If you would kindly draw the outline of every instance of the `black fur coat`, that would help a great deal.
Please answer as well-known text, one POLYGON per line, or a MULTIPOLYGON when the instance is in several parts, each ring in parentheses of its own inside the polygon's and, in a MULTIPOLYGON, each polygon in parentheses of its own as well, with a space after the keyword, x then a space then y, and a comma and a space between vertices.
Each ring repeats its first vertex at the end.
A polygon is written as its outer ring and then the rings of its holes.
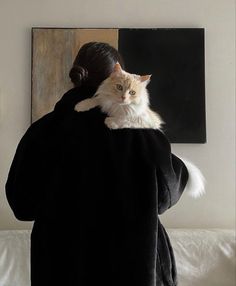
POLYGON ((109 130, 104 123, 105 116, 98 107, 86 112, 79 113, 73 110, 77 102, 92 95, 93 91, 86 88, 72 88, 56 104, 54 110, 33 123, 27 130, 18 145, 9 172, 5 187, 6 195, 10 206, 19 221, 34 221, 31 237, 31 286, 92 286, 96 285, 111 286, 177 286, 177 275, 174 255, 169 238, 158 216, 177 203, 182 194, 188 178, 188 171, 182 161, 171 153, 170 144, 162 132, 150 129, 129 129, 109 130))

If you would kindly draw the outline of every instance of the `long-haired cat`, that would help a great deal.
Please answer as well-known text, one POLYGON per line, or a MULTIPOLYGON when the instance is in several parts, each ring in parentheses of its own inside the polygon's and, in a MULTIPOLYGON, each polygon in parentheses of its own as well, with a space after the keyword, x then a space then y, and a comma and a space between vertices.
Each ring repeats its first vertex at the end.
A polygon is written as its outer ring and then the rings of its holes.
MULTIPOLYGON (((110 76, 101 83, 93 97, 79 102, 75 107, 75 110, 79 112, 86 111, 98 106, 109 116, 105 118, 105 123, 110 129, 127 128, 145 128, 160 129, 163 122, 159 115, 150 109, 149 104, 149 95, 146 87, 150 80, 151 75, 144 75, 142 76, 128 73, 122 69, 118 62, 115 66, 113 71, 110 76)), ((185 164, 189 173, 189 179, 185 189, 186 193, 195 198, 202 196, 205 192, 205 179, 200 170, 192 163, 185 159, 180 158, 185 164)))
POLYGON ((125 128, 145 128, 160 129, 163 122, 159 114, 151 110, 149 106, 150 104, 148 91, 146 87, 150 80, 151 75, 142 75, 130 74, 122 69, 119 63, 116 63, 110 76, 101 83, 93 97, 80 102, 75 106, 75 110, 79 112, 89 110, 97 106, 100 106, 101 110, 109 116, 105 119, 105 123, 110 129, 125 128))

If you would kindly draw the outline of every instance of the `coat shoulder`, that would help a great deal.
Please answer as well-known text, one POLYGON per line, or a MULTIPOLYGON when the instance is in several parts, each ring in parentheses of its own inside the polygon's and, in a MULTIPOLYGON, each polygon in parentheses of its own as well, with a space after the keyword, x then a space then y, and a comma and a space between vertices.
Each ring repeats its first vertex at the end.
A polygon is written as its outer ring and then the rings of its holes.
POLYGON ((27 129, 20 141, 20 143, 24 143, 29 144, 36 142, 38 143, 43 142, 43 141, 47 136, 51 134, 52 130, 58 125, 56 123, 57 121, 53 111, 51 112, 46 114, 37 120, 32 123, 31 124, 27 129))

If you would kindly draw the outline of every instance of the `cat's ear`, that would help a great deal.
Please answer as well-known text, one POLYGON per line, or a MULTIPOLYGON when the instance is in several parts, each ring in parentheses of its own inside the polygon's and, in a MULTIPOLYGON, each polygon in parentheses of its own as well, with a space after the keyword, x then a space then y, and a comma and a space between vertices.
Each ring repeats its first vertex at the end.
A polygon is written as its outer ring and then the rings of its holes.
POLYGON ((121 65, 120 65, 118 61, 114 66, 112 73, 121 73, 122 71, 121 65))
POLYGON ((140 76, 140 81, 146 83, 147 85, 150 81, 150 79, 152 75, 144 75, 140 76))

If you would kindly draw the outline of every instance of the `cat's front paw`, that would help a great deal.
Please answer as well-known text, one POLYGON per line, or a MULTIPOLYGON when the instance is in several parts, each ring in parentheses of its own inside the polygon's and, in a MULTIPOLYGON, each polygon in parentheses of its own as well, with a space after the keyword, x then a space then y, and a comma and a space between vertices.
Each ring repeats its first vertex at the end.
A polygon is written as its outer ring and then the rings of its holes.
POLYGON ((75 105, 74 110, 76 110, 78 112, 88 111, 90 108, 90 104, 88 103, 90 103, 89 99, 88 99, 81 101, 75 105))
POLYGON ((105 124, 106 124, 108 128, 113 129, 118 129, 118 125, 117 124, 114 120, 113 118, 109 117, 108 116, 105 120, 105 124))

